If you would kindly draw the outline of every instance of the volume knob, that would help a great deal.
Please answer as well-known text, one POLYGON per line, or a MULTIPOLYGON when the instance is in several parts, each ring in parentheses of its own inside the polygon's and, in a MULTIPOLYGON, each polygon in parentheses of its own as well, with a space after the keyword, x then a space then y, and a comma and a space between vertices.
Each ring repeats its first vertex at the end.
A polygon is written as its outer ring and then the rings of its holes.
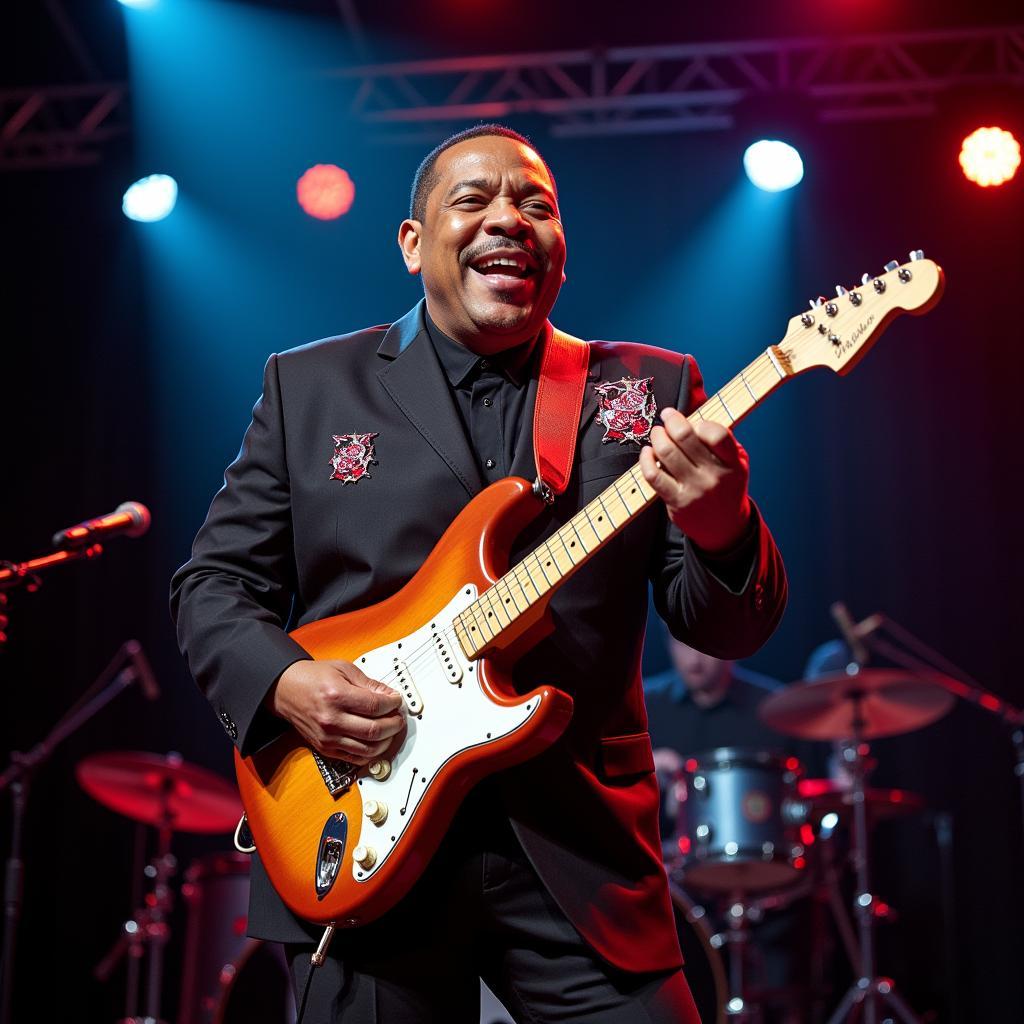
POLYGON ((377 858, 375 850, 371 847, 360 845, 353 850, 353 859, 357 865, 365 869, 371 869, 376 862, 377 858))
POLYGON ((383 781, 387 779, 391 772, 391 762, 386 759, 380 759, 370 763, 368 767, 368 771, 371 777, 378 781, 383 781))
POLYGON ((367 800, 363 806, 364 812, 371 822, 378 826, 383 824, 387 817, 388 813, 387 805, 383 801, 371 800, 367 800))

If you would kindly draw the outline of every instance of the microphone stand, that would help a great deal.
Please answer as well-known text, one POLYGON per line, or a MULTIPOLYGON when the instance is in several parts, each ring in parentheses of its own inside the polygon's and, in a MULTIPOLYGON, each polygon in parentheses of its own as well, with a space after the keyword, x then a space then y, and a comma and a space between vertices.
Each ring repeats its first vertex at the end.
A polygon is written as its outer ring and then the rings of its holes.
MULTIPOLYGON (((0 978, 0 1024, 10 1024, 17 930, 23 906, 24 863, 22 853, 25 815, 33 773, 48 760, 57 747, 138 678, 138 673, 132 660, 135 640, 123 644, 86 693, 57 723, 46 737, 26 752, 12 751, 10 765, 0 776, 0 793, 10 788, 12 796, 12 834, 10 850, 6 860, 4 880, 4 940, 0 978)), ((66 553, 74 557, 94 557, 77 553, 66 553)), ((0 577, 0 588, 5 585, 0 577)))

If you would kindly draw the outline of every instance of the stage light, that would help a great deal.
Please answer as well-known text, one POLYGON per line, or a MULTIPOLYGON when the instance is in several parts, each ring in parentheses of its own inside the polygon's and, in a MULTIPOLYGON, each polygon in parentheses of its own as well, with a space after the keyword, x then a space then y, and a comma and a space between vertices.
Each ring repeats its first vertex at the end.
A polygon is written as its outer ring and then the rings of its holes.
POLYGON ((143 9, 155 6, 157 0, 118 0, 124 6, 137 9, 143 9))
POLYGON ((804 172, 803 163, 799 153, 793 146, 778 140, 760 140, 747 148, 743 158, 744 168, 749 179, 753 184, 764 191, 775 192, 792 188, 802 180, 804 172))
POLYGON ((1009 131, 994 126, 979 128, 964 139, 959 156, 959 162, 966 177, 981 187, 998 186, 1013 178, 1021 162, 1021 145, 1009 131))
POLYGON ((123 213, 130 219, 141 222, 154 222, 166 218, 173 210, 177 199, 178 185, 172 177, 162 174, 153 174, 139 180, 130 186, 124 194, 122 205, 123 213))
POLYGON ((354 200, 355 188, 354 183, 346 171, 332 164, 317 164, 306 171, 298 181, 296 191, 299 204, 308 215, 321 220, 335 220, 348 212, 354 200))

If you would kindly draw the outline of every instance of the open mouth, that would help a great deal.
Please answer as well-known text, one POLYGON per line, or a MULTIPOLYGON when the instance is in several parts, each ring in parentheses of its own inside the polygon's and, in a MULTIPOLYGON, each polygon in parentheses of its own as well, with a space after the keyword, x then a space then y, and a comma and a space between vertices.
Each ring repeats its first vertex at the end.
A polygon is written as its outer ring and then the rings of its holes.
POLYGON ((497 251, 489 252, 469 263, 472 270, 496 284, 527 280, 535 275, 538 269, 536 259, 526 252, 515 250, 497 251))

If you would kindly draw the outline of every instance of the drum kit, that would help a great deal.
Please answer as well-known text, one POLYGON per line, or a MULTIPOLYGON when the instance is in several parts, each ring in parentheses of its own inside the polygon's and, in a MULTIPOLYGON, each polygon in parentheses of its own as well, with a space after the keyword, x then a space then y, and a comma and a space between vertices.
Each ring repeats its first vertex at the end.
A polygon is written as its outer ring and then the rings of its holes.
POLYGON ((683 936, 684 954, 698 932, 698 960, 690 958, 687 973, 705 1024, 807 1019, 793 1004, 778 1017, 766 1016, 770 993, 750 975, 752 924, 822 888, 856 980, 828 1018, 828 1024, 840 1024, 860 1012, 866 1024, 896 1020, 911 1024, 918 1020, 887 978, 876 974, 875 927, 882 905, 871 889, 869 836, 875 822, 922 810, 924 799, 905 790, 869 788, 870 740, 923 728, 948 712, 954 702, 955 681, 938 675, 894 669, 860 669, 854 662, 849 671, 797 682, 763 699, 759 717, 773 730, 797 738, 842 744, 842 780, 805 778, 799 760, 761 751, 725 748, 672 760, 661 750, 656 757, 664 800, 675 813, 674 835, 665 844, 667 866, 677 907, 692 934, 683 936), (849 829, 849 862, 854 888, 852 917, 845 909, 831 841, 839 828, 849 829), (728 971, 723 962, 722 949, 728 951, 728 971))
MULTIPOLYGON (((123 959, 127 965, 125 1013, 119 1024, 160 1024, 164 951, 170 939, 169 921, 174 901, 173 877, 178 866, 170 848, 175 833, 217 834, 234 832, 243 810, 234 784, 173 754, 163 756, 140 752, 111 752, 89 756, 77 765, 76 776, 83 789, 103 806, 156 831, 156 854, 143 871, 150 886, 116 941, 93 971, 98 980, 106 981, 123 959), (141 970, 146 961, 145 1012, 139 1014, 141 970)), ((186 901, 186 925, 178 1024, 287 1024, 295 1019, 287 967, 281 947, 246 938, 250 857, 233 852, 212 854, 195 861, 185 873, 181 893, 186 901)))

